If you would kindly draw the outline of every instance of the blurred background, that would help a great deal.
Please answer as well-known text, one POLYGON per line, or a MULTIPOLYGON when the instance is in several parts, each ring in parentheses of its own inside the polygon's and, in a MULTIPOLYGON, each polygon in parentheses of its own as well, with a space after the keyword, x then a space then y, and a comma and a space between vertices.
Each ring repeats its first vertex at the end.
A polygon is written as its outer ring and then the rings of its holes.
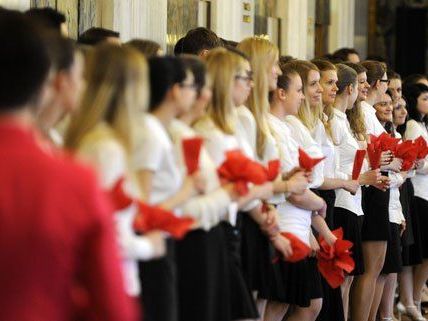
POLYGON ((413 73, 427 73, 428 62, 427 37, 428 19, 427 21, 428 0, 0 0, 0 6, 25 10, 31 7, 40 7, 49 6, 66 13, 70 36, 74 38, 87 29, 93 26, 108 28, 120 32, 123 42, 132 38, 147 38, 159 42, 169 53, 178 39, 190 29, 199 26, 209 27, 225 40, 238 41, 248 36, 257 35, 267 37, 279 46, 282 54, 304 59, 308 59, 330 53, 341 47, 355 48, 363 59, 370 57, 385 61, 403 76, 413 73))

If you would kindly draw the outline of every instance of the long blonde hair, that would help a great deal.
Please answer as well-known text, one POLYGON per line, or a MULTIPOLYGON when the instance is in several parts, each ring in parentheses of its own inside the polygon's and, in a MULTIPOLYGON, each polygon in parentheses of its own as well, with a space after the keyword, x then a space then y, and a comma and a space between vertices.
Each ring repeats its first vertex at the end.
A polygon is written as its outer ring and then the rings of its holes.
POLYGON ((110 126, 114 133, 129 152, 134 146, 134 140, 135 130, 138 125, 137 121, 147 107, 148 95, 148 70, 147 63, 143 56, 134 49, 110 44, 98 46, 90 53, 86 73, 87 86, 82 98, 80 109, 72 118, 65 139, 65 147, 72 149, 77 149, 85 135, 99 123, 103 122, 110 126))
POLYGON ((287 63, 297 71, 302 79, 303 84, 303 88, 305 95, 305 99, 302 103, 298 111, 298 115, 297 116, 307 128, 311 131, 315 128, 319 120, 323 120, 323 112, 322 103, 316 106, 311 106, 308 99, 307 94, 308 80, 309 72, 313 70, 319 72, 318 67, 312 63, 308 61, 298 60, 294 60, 287 63))
POLYGON ((234 134, 234 125, 231 116, 234 108, 232 96, 232 88, 236 74, 240 71, 245 68, 246 59, 237 54, 229 51, 223 48, 217 48, 209 51, 205 58, 209 80, 212 85, 212 98, 207 110, 207 114, 218 128, 227 134, 234 134))
POLYGON ((270 109, 269 98, 269 86, 268 73, 278 58, 279 52, 277 47, 273 43, 263 38, 255 37, 245 39, 238 44, 237 49, 241 51, 249 57, 251 66, 253 73, 253 77, 254 85, 247 102, 247 106, 253 114, 257 125, 257 134, 256 147, 258 158, 263 158, 265 148, 268 135, 270 135, 270 130, 267 118, 270 109))

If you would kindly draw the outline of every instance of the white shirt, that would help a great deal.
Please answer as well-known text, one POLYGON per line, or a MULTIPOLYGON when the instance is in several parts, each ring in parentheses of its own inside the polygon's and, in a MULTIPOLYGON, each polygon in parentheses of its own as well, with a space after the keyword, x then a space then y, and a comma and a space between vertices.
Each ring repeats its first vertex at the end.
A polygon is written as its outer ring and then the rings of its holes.
MULTIPOLYGON (((302 241, 309 245, 309 241, 311 229, 312 212, 297 207, 286 200, 277 206, 277 210, 279 214, 279 227, 282 232, 289 232, 294 234, 302 241)), ((277 141, 279 148, 279 152, 281 163, 281 168, 283 172, 287 172, 294 168, 299 166, 298 155, 298 144, 292 137, 290 129, 285 122, 270 113, 268 120, 272 130, 273 135, 277 141)))
POLYGON ((149 204, 158 204, 172 196, 180 189, 183 180, 183 176, 178 167, 174 146, 166 130, 159 120, 153 115, 147 114, 143 119, 143 127, 141 132, 136 141, 137 147, 133 155, 133 168, 136 170, 148 170, 153 172, 153 176, 151 194, 148 200, 149 204))
POLYGON ((364 101, 362 101, 360 107, 363 113, 367 134, 371 134, 377 136, 381 135, 385 130, 384 128, 376 116, 376 109, 371 105, 364 101))
MULTIPOLYGON (((339 171, 350 177, 352 177, 353 166, 356 153, 360 148, 358 143, 352 134, 349 123, 347 119, 346 114, 335 108, 333 118, 331 122, 333 138, 336 144, 336 148, 339 159, 339 171)), ((335 192, 336 196, 335 207, 345 208, 358 216, 364 215, 361 202, 362 195, 361 194, 361 188, 359 187, 355 195, 354 195, 343 189, 337 189, 335 192)), ((363 165, 361 172, 364 172, 365 168, 367 168, 367 163, 365 159, 363 165)))
MULTIPOLYGON (((199 169, 206 182, 206 191, 204 195, 200 195, 193 197, 184 203, 181 207, 182 212, 196 219, 200 227, 207 231, 226 217, 231 200, 228 193, 220 187, 220 183, 217 174, 216 167, 210 157, 204 145, 202 145, 199 161, 199 169)), ((182 143, 183 139, 196 136, 195 131, 185 123, 179 120, 173 120, 168 129, 172 137, 181 170, 185 176, 186 170, 183 154, 182 143)))
POLYGON ((327 158, 323 161, 324 163, 324 177, 331 178, 348 179, 348 176, 340 171, 339 164, 339 155, 333 142, 331 137, 326 131, 324 124, 319 120, 316 126, 312 132, 312 135, 314 139, 321 147, 323 155, 327 158))
MULTIPOLYGON (((126 179, 124 187, 129 195, 134 197, 138 197, 138 189, 136 184, 129 173, 125 150, 122 146, 116 139, 110 128, 104 124, 100 124, 89 133, 85 137, 79 147, 78 154, 83 160, 87 161, 95 167, 97 173, 102 186, 107 190, 111 189, 119 179, 124 177, 126 179)), ((138 273, 138 260, 148 260, 152 258, 154 253, 152 245, 147 238, 135 234, 132 227, 137 210, 136 204, 133 204, 122 210, 115 212, 115 217, 116 230, 118 237, 119 247, 121 251, 123 272, 125 281, 125 288, 128 294, 132 296, 138 296, 141 290, 138 273)))
MULTIPOLYGON (((289 115, 291 116, 286 116, 285 121, 287 125, 290 129, 291 134, 293 138, 306 153, 310 156, 315 158, 324 157, 320 144, 313 139, 309 130, 297 117, 289 115)), ((310 185, 310 188, 317 188, 323 184, 324 178, 323 172, 324 170, 324 160, 314 167, 312 177, 313 181, 310 185)))
MULTIPOLYGON (((415 195, 416 196, 428 201, 428 158, 426 156, 424 166, 421 168, 416 170, 416 175, 411 178, 414 187, 415 195)), ((418 122, 414 120, 409 120, 406 125, 405 139, 410 140, 414 140, 421 136, 428 142, 428 132, 425 126, 422 122, 418 122)))
MULTIPOLYGON (((256 139, 257 131, 257 125, 253 115, 251 111, 245 106, 237 107, 237 114, 240 125, 241 126, 237 128, 242 128, 243 132, 238 130, 238 135, 242 136, 248 143, 251 147, 254 155, 254 158, 266 167, 269 161, 279 159, 279 154, 278 147, 276 141, 272 135, 268 134, 266 141, 264 152, 261 158, 257 155, 256 139)), ((285 193, 276 193, 267 201, 271 204, 278 204, 285 201, 285 193)))

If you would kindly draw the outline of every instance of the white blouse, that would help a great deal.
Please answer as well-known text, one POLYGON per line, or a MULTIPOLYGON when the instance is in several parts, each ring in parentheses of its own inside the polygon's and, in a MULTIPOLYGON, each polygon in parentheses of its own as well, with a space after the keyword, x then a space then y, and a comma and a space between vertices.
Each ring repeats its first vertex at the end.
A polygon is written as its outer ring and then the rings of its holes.
MULTIPOLYGON (((356 153, 359 148, 359 144, 358 143, 352 134, 349 123, 347 119, 346 114, 335 108, 333 118, 331 122, 333 138, 336 144, 336 149, 340 159, 339 166, 339 171, 350 177, 352 177, 353 166, 356 153)), ((361 198, 362 200, 361 188, 359 187, 355 195, 354 195, 343 189, 338 189, 335 191, 336 195, 335 206, 346 209, 359 216, 365 215, 362 209, 361 198)), ((365 159, 363 165, 361 172, 364 172, 367 168, 367 162, 365 159)))
MULTIPOLYGON (((389 211, 389 221, 392 223, 401 224, 405 219, 403 214, 402 207, 400 199, 400 192, 399 188, 404 182, 403 176, 399 173, 389 172, 390 184, 390 188, 389 211)), ((401 136, 397 131, 394 136, 397 138, 401 138, 401 136)))
MULTIPOLYGON (((104 189, 108 190, 112 188, 120 178, 125 178, 124 188, 129 195, 135 197, 139 196, 137 185, 130 174, 128 161, 127 163, 125 150, 117 140, 109 127, 104 124, 100 124, 89 133, 85 137, 79 147, 78 156, 93 165, 95 168, 102 186, 104 189)), ((137 210, 136 204, 133 204, 122 210, 115 212, 115 222, 119 245, 121 252, 126 292, 132 296, 138 296, 141 290, 138 273, 138 260, 148 260, 153 258, 154 253, 152 245, 147 238, 135 234, 132 227, 137 210)))
MULTIPOLYGON (((293 138, 299 145, 309 156, 318 158, 324 156, 322 152, 321 145, 313 139, 309 130, 297 117, 289 115, 290 116, 286 116, 285 121, 290 130, 291 134, 293 138)), ((324 160, 315 166, 313 172, 312 177, 313 181, 310 185, 310 188, 317 188, 323 184, 324 178, 324 160)))
POLYGON ((324 163, 324 177, 331 178, 348 179, 348 176, 340 171, 339 165, 340 161, 339 159, 339 155, 332 139, 328 134, 323 123, 319 120, 317 125, 312 132, 312 135, 314 139, 321 147, 323 155, 327 158, 323 161, 324 163))
POLYGON ((385 130, 384 128, 376 116, 376 109, 371 105, 364 101, 362 101, 360 107, 363 113, 367 134, 371 134, 377 136, 381 135, 385 130))
MULTIPOLYGON (((290 202, 286 200, 277 206, 277 210, 279 214, 279 227, 282 232, 289 232, 294 234, 302 241, 309 245, 310 245, 310 237, 312 213, 311 211, 299 208, 290 203, 290 202)), ((281 162, 281 168, 283 172, 288 172, 292 169, 299 166, 298 155, 298 144, 292 137, 290 129, 285 122, 270 113, 268 120, 272 130, 273 135, 277 141, 279 149, 279 153, 281 162)))
MULTIPOLYGON (((200 195, 193 197, 184 203, 181 207, 183 213, 190 215, 198 221, 200 227, 207 231, 216 225, 226 217, 231 200, 228 193, 220 187, 220 183, 217 174, 216 167, 210 157, 204 145, 202 145, 199 161, 199 169, 206 182, 206 191, 204 195, 200 195)), ((175 147, 176 154, 179 161, 180 169, 185 176, 186 174, 186 168, 183 155, 182 142, 183 139, 196 136, 195 131, 185 123, 179 120, 174 120, 170 125, 168 130, 172 137, 175 147)))
MULTIPOLYGON (((411 178, 412 182, 414 186, 415 196, 419 197, 427 201, 428 201, 428 155, 425 159, 425 162, 422 168, 417 169, 415 176, 411 178)), ((418 122, 414 120, 409 120, 406 124, 406 130, 404 135, 405 139, 410 140, 414 140, 421 136, 428 142, 428 132, 425 126, 422 122, 418 122)))
MULTIPOLYGON (((254 116, 250 110, 245 106, 237 107, 237 112, 238 120, 244 132, 240 131, 245 134, 242 138, 247 140, 252 149, 254 157, 256 160, 266 166, 269 161, 279 159, 279 152, 278 147, 276 141, 270 133, 267 137, 264 152, 261 158, 257 155, 256 141, 257 129, 257 125, 254 116)), ((285 201, 285 193, 276 193, 267 201, 271 204, 278 204, 285 201)), ((237 135, 241 135, 239 130, 237 135)))
POLYGON ((183 176, 178 167, 178 162, 174 150, 174 146, 169 135, 164 127, 156 117, 150 114, 146 114, 143 120, 143 127, 137 138, 136 143, 137 147, 133 155, 133 168, 135 171, 142 170, 148 170, 153 172, 153 176, 151 194, 148 200, 149 204, 158 204, 177 193, 181 186, 183 181, 183 176))

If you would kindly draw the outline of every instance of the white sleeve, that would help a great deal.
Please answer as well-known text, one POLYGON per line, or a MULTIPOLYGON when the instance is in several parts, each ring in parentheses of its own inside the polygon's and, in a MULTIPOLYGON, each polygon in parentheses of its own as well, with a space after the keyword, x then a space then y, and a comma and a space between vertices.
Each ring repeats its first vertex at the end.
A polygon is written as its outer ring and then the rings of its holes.
POLYGON ((228 211, 229 204, 232 202, 227 192, 221 188, 218 189, 209 193, 205 195, 194 197, 187 201, 181 208, 183 213, 192 217, 196 219, 201 227, 207 230, 213 225, 213 222, 217 222, 220 220, 224 219, 228 211))
POLYGON ((115 216, 116 227, 118 234, 118 240, 119 244, 122 254, 125 258, 139 260, 143 260, 143 261, 152 259, 154 255, 154 251, 153 247, 147 237, 141 236, 135 234, 132 228, 132 223, 137 209, 135 205, 133 205, 126 209, 116 213, 115 216))
POLYGON ((150 133, 145 132, 145 134, 140 136, 137 142, 137 147, 134 153, 133 161, 134 169, 139 170, 150 170, 156 172, 159 168, 161 163, 163 151, 161 145, 156 137, 156 133, 150 133))
POLYGON ((390 172, 389 171, 388 176, 390 179, 390 188, 398 188, 404 183, 404 179, 402 175, 399 173, 394 172, 390 172))
POLYGON ((404 135, 405 139, 410 140, 414 140, 421 136, 422 134, 422 130, 415 120, 409 120, 406 125, 406 130, 404 135))

